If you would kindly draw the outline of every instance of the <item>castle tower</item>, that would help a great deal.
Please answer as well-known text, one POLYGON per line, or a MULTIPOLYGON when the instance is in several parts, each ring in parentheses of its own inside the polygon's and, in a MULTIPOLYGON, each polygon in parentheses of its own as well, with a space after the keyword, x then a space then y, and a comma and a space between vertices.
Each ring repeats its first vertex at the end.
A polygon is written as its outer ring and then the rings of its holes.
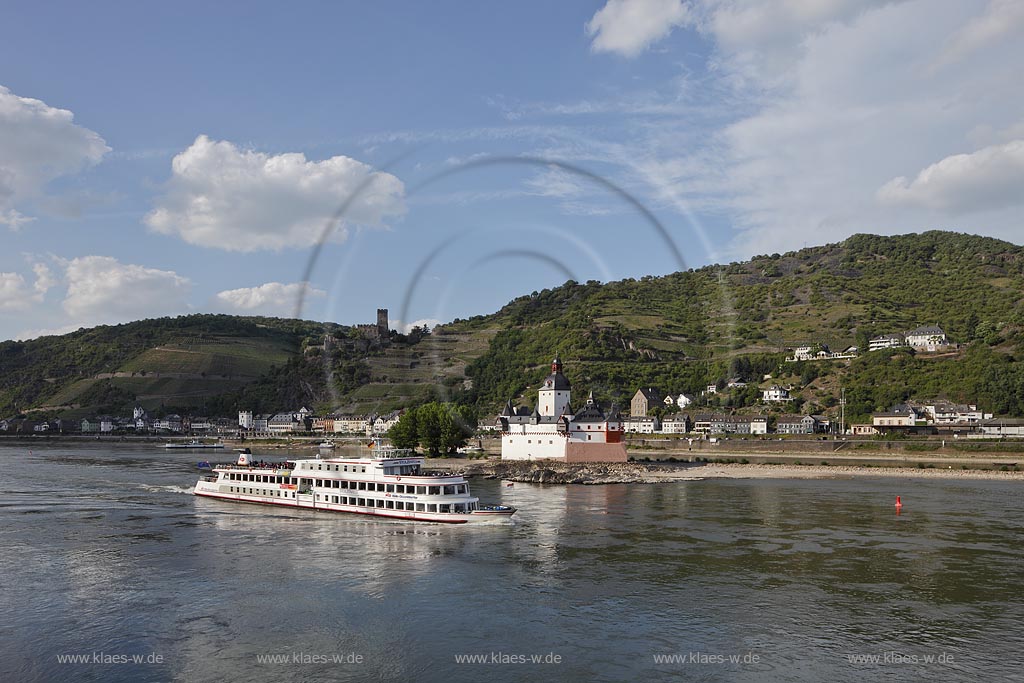
POLYGON ((551 373, 544 381, 539 391, 538 410, 541 416, 557 417, 569 411, 570 395, 570 383, 562 372, 562 364, 557 355, 551 365, 551 373))
POLYGON ((384 308, 385 309, 377 309, 377 328, 381 339, 388 339, 390 335, 388 309, 384 308))

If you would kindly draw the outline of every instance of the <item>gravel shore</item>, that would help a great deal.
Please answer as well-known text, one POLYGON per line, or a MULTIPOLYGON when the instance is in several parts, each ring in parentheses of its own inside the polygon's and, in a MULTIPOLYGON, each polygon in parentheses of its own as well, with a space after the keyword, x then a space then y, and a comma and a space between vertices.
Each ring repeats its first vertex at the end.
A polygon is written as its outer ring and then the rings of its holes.
POLYGON ((670 465, 639 463, 606 463, 570 464, 548 461, 529 462, 449 460, 436 462, 436 466, 457 471, 465 475, 527 483, 562 484, 662 483, 720 478, 754 479, 759 478, 824 479, 863 477, 975 479, 1024 481, 1024 471, 966 470, 950 465, 944 468, 931 468, 836 465, 832 466, 809 465, 739 464, 701 463, 670 465))

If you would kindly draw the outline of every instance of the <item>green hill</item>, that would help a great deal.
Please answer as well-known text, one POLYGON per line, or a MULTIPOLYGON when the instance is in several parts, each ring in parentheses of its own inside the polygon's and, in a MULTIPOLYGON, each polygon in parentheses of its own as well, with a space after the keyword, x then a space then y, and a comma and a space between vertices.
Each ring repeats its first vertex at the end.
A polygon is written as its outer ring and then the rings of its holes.
POLYGON ((655 386, 666 392, 697 395, 707 386, 737 376, 750 384, 746 388, 724 391, 706 401, 709 408, 761 410, 759 385, 777 383, 792 386, 798 400, 786 409, 835 413, 841 387, 847 389, 848 417, 856 421, 899 400, 937 398, 976 403, 999 414, 1024 415, 1024 248, 995 239, 938 231, 891 237, 856 235, 841 243, 639 280, 566 284, 517 298, 494 314, 454 321, 426 336, 393 334, 389 344, 367 342, 354 328, 308 321, 199 315, 99 327, 61 336, 0 344, 0 416, 33 409, 39 414, 72 416, 105 412, 124 413, 140 403, 152 411, 230 415, 240 408, 269 412, 301 405, 352 413, 375 413, 437 399, 474 403, 485 415, 513 397, 529 404, 553 354, 560 354, 578 391, 593 389, 600 400, 626 404, 639 386, 655 386), (958 346, 943 354, 915 353, 907 348, 863 353, 871 336, 904 331, 924 324, 939 325, 958 346), (853 361, 786 362, 787 350, 806 344, 826 344, 835 351, 858 345, 863 352, 853 361))
POLYGON ((575 385, 595 390, 599 398, 625 404, 639 386, 654 386, 670 392, 697 394, 705 387, 736 375, 755 385, 713 398, 713 407, 740 408, 755 404, 764 375, 772 374, 772 382, 795 385, 800 400, 789 409, 826 411, 837 404, 840 385, 847 388, 848 414, 857 420, 900 399, 941 397, 980 403, 987 409, 1018 415, 1024 413, 1024 376, 1019 358, 1024 358, 1024 250, 1012 244, 988 238, 939 231, 891 237, 855 235, 842 243, 753 258, 746 262, 606 284, 574 282, 518 298, 494 314, 453 323, 448 330, 464 332, 499 328, 488 351, 466 369, 473 383, 472 399, 486 409, 536 388, 553 353, 560 353, 575 385), (822 343, 839 350, 855 344, 863 349, 871 336, 908 330, 924 324, 939 324, 961 348, 943 357, 908 351, 864 353, 852 362, 785 363, 786 350, 799 345, 822 343))

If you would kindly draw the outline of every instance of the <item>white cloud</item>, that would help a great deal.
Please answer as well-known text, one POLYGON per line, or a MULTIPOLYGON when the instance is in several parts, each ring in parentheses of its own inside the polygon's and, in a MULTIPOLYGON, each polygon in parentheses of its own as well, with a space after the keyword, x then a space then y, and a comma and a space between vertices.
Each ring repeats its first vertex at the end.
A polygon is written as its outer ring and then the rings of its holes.
POLYGON ((397 319, 389 319, 389 328, 397 331, 403 334, 407 334, 415 327, 421 327, 425 325, 431 330, 443 321, 436 319, 420 319, 409 323, 405 323, 397 319))
POLYGON ((710 126, 706 144, 679 149, 663 131, 650 132, 636 164, 657 169, 681 169, 670 186, 704 188, 703 196, 715 196, 736 233, 724 257, 733 258, 843 239, 855 232, 903 232, 953 226, 1019 241, 1019 209, 1011 207, 1013 191, 1020 193, 1020 172, 1008 141, 1019 140, 1020 112, 1024 111, 1024 89, 1019 87, 1019 64, 1024 62, 1024 26, 1012 25, 997 43, 978 45, 956 68, 931 68, 953 38, 985 11, 985 6, 948 0, 817 4, 822 14, 793 14, 811 3, 770 0, 759 3, 703 2, 701 26, 715 42, 711 63, 736 92, 737 116, 710 126), (768 25, 742 21, 737 17, 750 12, 767 19, 768 25), (966 160, 957 153, 985 145, 995 146, 966 160), (984 219, 962 220, 964 212, 984 210, 984 219), (919 169, 927 169, 915 180, 899 178, 919 169))
POLYGON ((363 189, 345 213, 332 239, 344 240, 348 226, 382 227, 387 219, 404 214, 403 185, 394 175, 374 171, 367 165, 342 155, 319 161, 309 161, 300 153, 270 154, 240 149, 229 142, 212 140, 201 134, 193 144, 173 158, 171 178, 164 195, 144 220, 157 233, 179 236, 191 244, 244 252, 308 247, 315 244, 339 207, 358 189, 363 189))
POLYGON ((311 286, 307 283, 288 283, 270 282, 254 287, 233 289, 219 292, 215 297, 215 308, 234 313, 286 317, 295 316, 299 296, 304 293, 306 301, 312 298, 325 296, 326 291, 311 286))
POLYGON ((933 64, 934 68, 939 68, 958 61, 979 50, 1011 35, 1024 24, 1024 4, 1019 0, 991 0, 983 14, 972 19, 948 40, 946 48, 933 64))
POLYGON ((72 259, 66 263, 65 275, 68 287, 63 304, 64 311, 84 325, 119 322, 143 318, 149 318, 188 312, 187 298, 191 289, 191 281, 173 272, 122 263, 111 257, 99 256, 85 256, 72 259))
POLYGON ((48 266, 41 263, 35 263, 32 268, 35 275, 35 283, 30 287, 22 274, 13 272, 6 272, 0 273, 0 312, 7 311, 11 312, 28 310, 35 304, 41 303, 49 289, 54 285, 55 281, 48 266))
POLYGON ((593 37, 591 48, 596 52, 614 52, 627 57, 637 56, 651 45, 667 36, 675 28, 690 22, 690 14, 682 0, 608 0, 607 4, 595 13, 585 27, 587 34, 593 37))
POLYGON ((987 147, 970 154, 959 154, 950 156, 921 170, 911 182, 903 176, 892 179, 877 191, 879 200, 886 203, 918 206, 933 210, 957 214, 1024 204, 1024 140, 1016 140, 1006 144, 987 147))
POLYGON ((14 207, 41 194, 47 183, 58 177, 77 172, 86 167, 98 163, 110 149, 97 133, 73 123, 73 112, 52 107, 39 100, 16 95, 7 88, 0 85, 0 206, 0 222, 15 230, 32 219, 21 214, 14 207))
POLYGON ((700 0, 694 4, 695 22, 701 32, 713 38, 717 52, 715 65, 735 77, 756 81, 758 87, 772 86, 801 60, 807 38, 826 31, 835 24, 847 23, 875 7, 891 4, 897 0, 700 0))

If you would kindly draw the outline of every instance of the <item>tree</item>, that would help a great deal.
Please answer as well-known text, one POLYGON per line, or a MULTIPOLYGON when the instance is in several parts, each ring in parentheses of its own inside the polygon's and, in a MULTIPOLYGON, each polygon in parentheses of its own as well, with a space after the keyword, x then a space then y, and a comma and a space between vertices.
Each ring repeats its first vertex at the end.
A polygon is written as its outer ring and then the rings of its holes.
POLYGON ((413 449, 417 447, 419 443, 418 432, 418 409, 414 408, 406 411, 395 425, 391 427, 386 436, 396 448, 404 448, 413 449))
POLYGON ((443 422, 445 418, 445 412, 439 403, 432 402, 420 406, 417 410, 417 431, 420 446, 426 450, 432 455, 440 454, 442 443, 443 422))

